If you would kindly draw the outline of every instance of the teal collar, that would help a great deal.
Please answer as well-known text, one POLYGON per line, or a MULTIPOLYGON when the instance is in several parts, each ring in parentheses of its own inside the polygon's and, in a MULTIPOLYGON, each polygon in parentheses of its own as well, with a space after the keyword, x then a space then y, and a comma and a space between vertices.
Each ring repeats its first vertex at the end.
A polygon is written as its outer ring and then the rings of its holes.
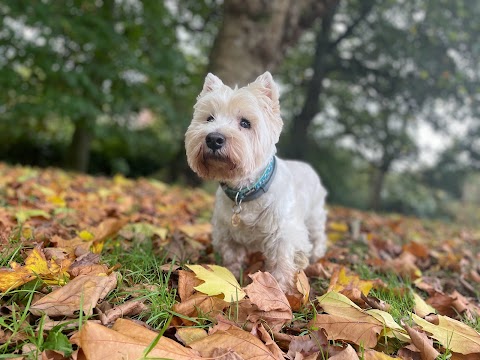
POLYGON ((275 174, 276 166, 276 158, 274 155, 262 175, 254 185, 247 187, 239 189, 235 189, 228 187, 228 185, 224 183, 220 184, 223 190, 228 197, 238 205, 242 202, 250 201, 256 199, 268 191, 275 174))

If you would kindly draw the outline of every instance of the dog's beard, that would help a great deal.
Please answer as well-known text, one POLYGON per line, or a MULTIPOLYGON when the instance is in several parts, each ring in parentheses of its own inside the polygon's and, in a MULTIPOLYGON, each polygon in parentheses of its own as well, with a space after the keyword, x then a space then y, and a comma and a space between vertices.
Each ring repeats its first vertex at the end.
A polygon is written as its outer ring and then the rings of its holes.
POLYGON ((186 146, 188 162, 193 171, 197 173, 202 179, 231 183, 249 176, 254 170, 257 165, 255 162, 254 154, 245 150, 252 146, 247 142, 226 134, 227 140, 225 146, 215 151, 209 148, 205 143, 205 134, 190 132, 187 137, 186 146))
POLYGON ((238 163, 233 160, 228 154, 228 152, 220 150, 214 151, 203 146, 202 146, 199 152, 200 163, 205 170, 207 174, 206 178, 214 180, 222 180, 226 177, 234 176, 235 170, 237 169, 238 163), (231 174, 230 176, 227 174, 231 174))

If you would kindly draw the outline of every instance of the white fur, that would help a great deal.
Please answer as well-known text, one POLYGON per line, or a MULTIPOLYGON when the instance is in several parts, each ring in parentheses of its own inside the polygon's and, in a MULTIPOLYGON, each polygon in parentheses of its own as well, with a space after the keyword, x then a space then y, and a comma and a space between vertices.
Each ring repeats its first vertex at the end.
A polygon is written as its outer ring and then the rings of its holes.
MULTIPOLYGON (((217 192, 213 218, 213 246, 221 254, 224 263, 237 277, 243 267, 248 253, 260 251, 264 254, 266 261, 266 270, 271 272, 286 292, 293 287, 296 272, 324 255, 326 247, 325 224, 326 220, 325 201, 326 193, 317 174, 308 164, 296 161, 288 161, 277 158, 276 174, 267 193, 254 200, 241 203, 242 210, 239 215, 241 221, 237 227, 232 225, 233 201, 227 197, 220 187, 217 192)), ((186 133, 186 147, 189 166, 203 178, 226 182, 230 187, 239 188, 254 184, 274 154, 283 123, 281 119, 278 100, 278 90, 270 74, 266 72, 253 83, 241 89, 232 89, 225 85, 215 76, 209 73, 195 108, 193 120, 186 133), (226 138, 226 145, 215 153, 205 145, 205 136, 211 132, 221 132, 226 138), (252 125, 249 130, 238 126, 242 118, 248 119, 252 125), (205 121, 210 115, 215 117, 213 121, 205 121)))

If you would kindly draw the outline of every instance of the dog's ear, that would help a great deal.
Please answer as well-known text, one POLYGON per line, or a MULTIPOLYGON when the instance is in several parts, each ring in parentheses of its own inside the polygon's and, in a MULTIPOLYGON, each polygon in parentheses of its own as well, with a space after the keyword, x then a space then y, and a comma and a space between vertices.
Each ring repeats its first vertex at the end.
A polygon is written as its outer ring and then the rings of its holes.
POLYGON ((205 79, 202 91, 198 97, 199 98, 214 90, 215 90, 223 86, 223 82, 216 76, 209 72, 205 78, 205 79))
POLYGON ((274 81, 270 72, 266 71, 265 73, 261 75, 255 80, 254 84, 258 86, 262 93, 272 100, 273 104, 275 104, 279 102, 279 92, 278 87, 274 81))

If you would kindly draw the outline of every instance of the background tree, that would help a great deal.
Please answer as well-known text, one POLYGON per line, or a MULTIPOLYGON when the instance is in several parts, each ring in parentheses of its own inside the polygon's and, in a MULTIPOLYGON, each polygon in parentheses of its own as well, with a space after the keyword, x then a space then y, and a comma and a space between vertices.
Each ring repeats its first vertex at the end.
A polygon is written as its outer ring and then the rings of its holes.
POLYGON ((247 0, 225 0, 223 6, 223 18, 210 53, 208 69, 222 79, 224 83, 232 86, 236 84, 244 85, 253 80, 266 70, 274 71, 283 60, 286 50, 295 43, 304 31, 310 28, 317 18, 321 18, 327 15, 331 7, 337 4, 339 0, 287 0, 269 1, 247 0))
POLYGON ((182 96, 182 86, 191 81, 185 75, 184 55, 177 48, 176 33, 169 13, 162 2, 72 1, 67 2, 45 1, 32 3, 9 1, 1 5, 2 23, 1 47, 4 55, 0 72, 0 87, 10 89, 0 95, 5 110, 0 114, 3 121, 14 122, 33 118, 44 123, 56 117, 67 127, 73 123, 70 145, 66 153, 66 166, 85 172, 88 168, 89 153, 99 119, 108 119, 124 125, 143 108, 150 108, 169 119, 174 128, 175 120, 183 115, 182 106, 177 106, 178 96, 182 96))
POLYGON ((402 156, 415 154, 414 130, 421 116, 441 128, 447 118, 433 109, 445 103, 453 104, 452 108, 456 112, 465 107, 468 98, 472 96, 475 82, 472 70, 479 66, 470 61, 463 61, 458 55, 467 52, 465 59, 473 59, 478 51, 473 45, 471 35, 479 31, 471 20, 480 13, 480 6, 467 1, 434 3, 420 0, 406 3, 393 1, 361 1, 343 2, 337 7, 332 8, 330 16, 322 19, 314 36, 305 37, 304 42, 292 56, 296 58, 311 57, 310 66, 305 69, 303 61, 297 69, 294 63, 287 61, 288 70, 284 72, 284 81, 292 86, 287 86, 287 97, 303 88, 303 97, 291 112, 293 119, 291 123, 289 142, 284 145, 285 152, 291 157, 306 158, 311 141, 322 126, 329 128, 338 127, 336 133, 339 140, 348 136, 352 144, 372 165, 370 207, 378 208, 385 175, 402 156), (464 22, 458 21, 458 17, 469 18, 464 22), (303 71, 303 76, 293 76, 303 71))

